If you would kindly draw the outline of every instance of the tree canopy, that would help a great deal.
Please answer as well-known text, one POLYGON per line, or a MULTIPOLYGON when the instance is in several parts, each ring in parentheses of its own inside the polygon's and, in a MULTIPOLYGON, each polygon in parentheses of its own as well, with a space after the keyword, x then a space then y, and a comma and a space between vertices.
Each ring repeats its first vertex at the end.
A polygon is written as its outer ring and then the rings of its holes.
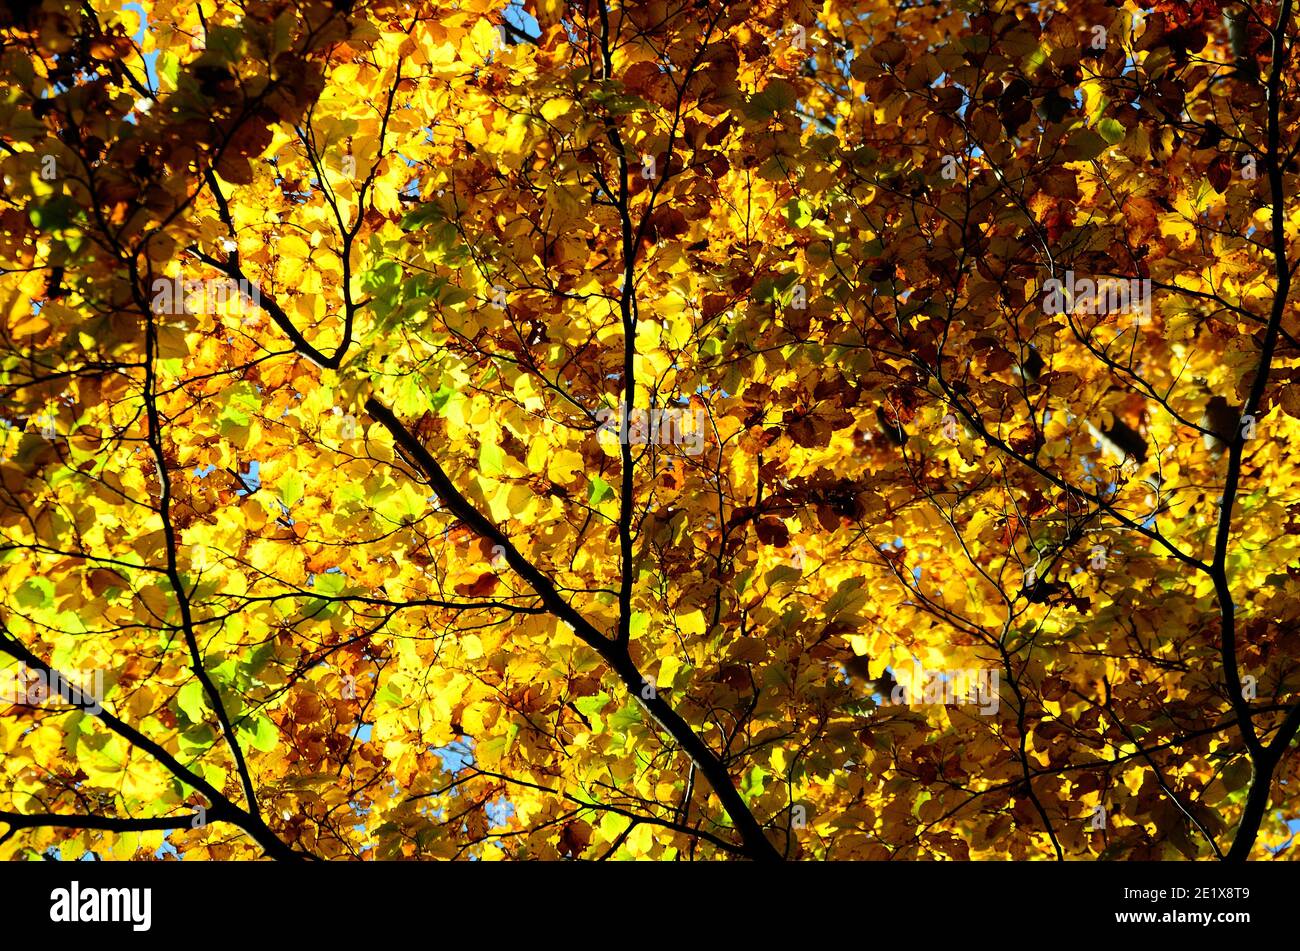
POLYGON ((1291 283, 1300 252, 1300 117, 1294 0, 1106 0, 495 2, 491 0, 198 0, 182 3, 23 0, 0 14, 0 620, 0 857, 425 859, 1284 858, 1300 780, 1292 742, 1300 725, 1299 323, 1291 283))

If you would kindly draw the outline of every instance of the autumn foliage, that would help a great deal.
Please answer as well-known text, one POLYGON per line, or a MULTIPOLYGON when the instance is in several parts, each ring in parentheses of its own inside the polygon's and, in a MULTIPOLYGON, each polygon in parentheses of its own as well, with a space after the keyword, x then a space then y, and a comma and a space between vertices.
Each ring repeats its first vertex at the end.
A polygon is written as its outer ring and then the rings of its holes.
POLYGON ((1265 859, 1286 842, 1300 787, 1293 740, 1300 725, 1300 320, 1291 283, 1300 254, 1300 110, 1295 2, 733 2, 373 1, 20 2, 0 14, 0 683, 0 857, 227 858, 1265 859))

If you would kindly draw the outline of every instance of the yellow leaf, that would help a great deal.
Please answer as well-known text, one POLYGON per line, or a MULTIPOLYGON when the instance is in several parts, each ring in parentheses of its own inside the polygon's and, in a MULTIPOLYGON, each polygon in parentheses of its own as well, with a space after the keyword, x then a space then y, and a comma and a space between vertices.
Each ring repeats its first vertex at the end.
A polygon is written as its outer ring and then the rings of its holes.
POLYGON ((703 634, 707 628, 707 623, 703 610, 698 610, 678 617, 678 625, 684 635, 691 636, 703 634))
POLYGON ((567 485, 574 481, 584 464, 584 459, 580 453, 566 449, 555 453, 550 459, 547 465, 547 473, 549 478, 558 483, 567 485))

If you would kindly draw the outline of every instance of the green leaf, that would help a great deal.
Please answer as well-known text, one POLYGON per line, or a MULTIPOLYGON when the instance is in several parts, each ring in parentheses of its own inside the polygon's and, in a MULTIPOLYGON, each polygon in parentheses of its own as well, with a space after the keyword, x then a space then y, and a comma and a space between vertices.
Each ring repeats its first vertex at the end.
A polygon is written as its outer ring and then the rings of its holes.
POLYGON ((204 719, 204 697, 202 685, 197 679, 193 679, 184 685, 177 694, 177 704, 192 723, 202 723, 204 719))
POLYGON ((1089 129, 1081 128, 1071 133, 1063 149, 1063 156, 1067 162, 1086 161, 1094 159, 1108 148, 1106 140, 1099 134, 1089 129))
POLYGON ((1098 123, 1097 130, 1106 142, 1112 145, 1116 144, 1123 140, 1126 134, 1126 130, 1122 124, 1117 120, 1113 118, 1105 118, 1098 123))
POLYGON ((225 389, 222 394, 223 403, 217 419, 218 428, 221 434, 228 437, 236 435, 237 431, 248 427, 251 423, 253 414, 261 408, 261 398, 251 383, 241 382, 225 389))
POLYGON ((810 203, 800 198, 792 198, 786 205, 787 218, 791 226, 799 228, 807 227, 812 221, 812 207, 810 203))
POLYGON ((429 397, 429 403, 434 412, 441 412, 446 405, 457 392, 454 388, 444 382, 436 392, 432 393, 429 397))
POLYGON ((405 215, 402 222, 402 229, 407 230, 416 230, 431 224, 446 221, 445 216, 440 206, 433 202, 429 202, 420 205, 405 215))
POLYGON ((67 196, 59 195, 52 198, 47 202, 31 209, 29 213, 33 225, 40 229, 50 231, 57 231, 68 227, 79 210, 75 202, 67 196))
POLYGON ((160 78, 165 81, 165 89, 176 89, 179 72, 179 57, 169 52, 161 52, 158 58, 157 65, 157 73, 160 78))
POLYGON ((210 25, 205 28, 205 49, 208 54, 222 54, 226 62, 235 63, 242 58, 245 42, 245 35, 243 29, 233 26, 210 25))
POLYGON ((210 762, 201 762, 197 764, 198 770, 206 781, 218 789, 223 788, 228 778, 228 772, 222 767, 210 762))
POLYGON ((382 518, 396 522, 406 524, 420 517, 429 506, 427 489, 423 492, 410 484, 404 483, 380 496, 376 495, 372 502, 373 511, 382 518))
POLYGON ((245 684, 251 683, 256 676, 261 672, 275 655, 275 645, 269 642, 264 643, 247 653, 241 652, 241 662, 239 666, 239 682, 245 684))
POLYGON ((637 111, 645 111, 649 109, 649 104, 641 97, 621 91, 605 90, 597 90, 588 94, 590 100, 603 107, 609 115, 622 115, 637 111))
POLYGON ((346 578, 341 572, 328 572, 315 575, 312 580, 312 592, 324 597, 334 597, 340 595, 346 584, 346 578))
POLYGON ((1250 762, 1247 757, 1241 756, 1223 770, 1221 778, 1225 788, 1229 793, 1246 788, 1251 779, 1252 771, 1250 762))
POLYGON ((589 503, 594 507, 599 505, 604 499, 612 494, 612 487, 598 476, 593 476, 588 486, 589 492, 589 503))
POLYGON ((45 578, 33 578, 26 581, 18 590, 16 594, 16 599, 19 606, 26 608, 48 607, 52 606, 54 598, 54 584, 45 578))
POLYGON ((769 587, 774 587, 785 582, 794 582, 803 577, 802 570, 789 565, 778 565, 765 575, 765 579, 769 587))
POLYGON ((507 738, 503 735, 496 735, 481 741, 476 750, 476 759, 489 767, 495 766, 506 752, 507 738))
POLYGON ((277 483, 277 489, 280 495, 280 499, 287 508, 291 508, 302 499, 305 488, 305 483, 300 473, 296 470, 292 470, 284 475, 277 483))
POLYGON ((610 699, 609 694, 602 691, 596 694, 582 697, 575 701, 574 706, 585 716, 589 718, 596 716, 606 706, 610 699))
POLYGON ((752 119, 759 119, 781 114, 794 108, 797 98, 794 86, 783 80, 773 80, 761 92, 750 98, 744 107, 745 114, 752 119))
POLYGON ((401 267, 397 262, 385 260, 379 262, 361 276, 362 290, 372 295, 378 295, 390 293, 397 287, 401 279, 401 267))
POLYGON ((623 732, 634 726, 639 725, 642 721, 640 709, 635 703, 630 703, 614 713, 608 720, 609 727, 616 731, 623 732))
POLYGON ((263 752, 270 752, 275 749, 279 742, 278 732, 274 723, 269 717, 258 716, 251 729, 246 725, 238 731, 246 738, 249 745, 263 752))
MULTIPOLYGON (((797 273, 786 273, 767 276, 762 278, 756 282, 751 291, 752 299, 762 303, 784 303, 789 291, 795 284, 799 277, 797 273)), ((806 221, 811 221, 810 214, 806 221)), ((790 223, 794 224, 793 216, 790 223)))
POLYGON ((454 307, 468 301, 473 297, 472 293, 463 288, 451 286, 447 286, 442 291, 438 298, 439 305, 446 307, 454 307))
POLYGON ((482 475, 487 476, 501 475, 504 471, 504 454, 500 447, 484 440, 480 445, 479 462, 479 468, 482 475))

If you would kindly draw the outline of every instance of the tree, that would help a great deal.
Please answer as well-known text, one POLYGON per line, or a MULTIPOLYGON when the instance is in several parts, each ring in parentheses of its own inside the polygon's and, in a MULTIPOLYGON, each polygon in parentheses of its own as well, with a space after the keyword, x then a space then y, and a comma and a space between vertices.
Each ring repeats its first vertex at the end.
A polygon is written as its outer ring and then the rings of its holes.
POLYGON ((0 637, 10 692, 1 713, 4 855, 149 857, 161 848, 212 858, 1247 858, 1281 842, 1294 807, 1300 702, 1296 388, 1297 107, 1293 0, 1264 3, 731 3, 203 3, 133 7, 47 0, 5 13, 2 208, 4 449, 0 637))

